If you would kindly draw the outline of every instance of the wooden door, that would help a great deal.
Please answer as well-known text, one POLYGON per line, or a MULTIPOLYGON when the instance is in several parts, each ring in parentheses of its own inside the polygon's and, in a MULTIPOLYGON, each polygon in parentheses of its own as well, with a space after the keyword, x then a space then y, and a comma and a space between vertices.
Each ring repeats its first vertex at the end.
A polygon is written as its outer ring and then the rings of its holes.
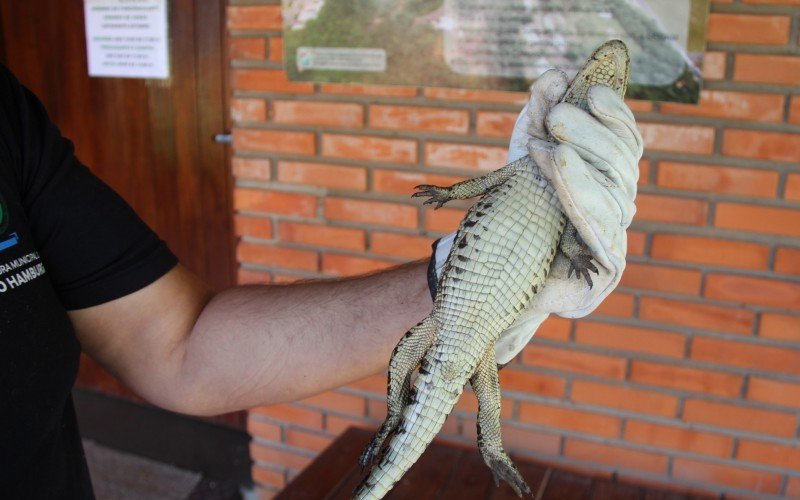
MULTIPOLYGON (((232 285, 234 277, 230 184, 226 147, 215 142, 214 135, 227 130, 224 9, 226 0, 169 0, 171 78, 165 81, 88 77, 82 0, 1 1, 2 31, 0 56, 23 83, 39 96, 63 134, 74 141, 78 157, 121 195, 165 241, 185 266, 219 289, 232 285)), ((128 397, 130 392, 92 363, 84 359, 78 384, 128 397)), ((241 414, 221 419, 239 426, 243 421, 241 414)))

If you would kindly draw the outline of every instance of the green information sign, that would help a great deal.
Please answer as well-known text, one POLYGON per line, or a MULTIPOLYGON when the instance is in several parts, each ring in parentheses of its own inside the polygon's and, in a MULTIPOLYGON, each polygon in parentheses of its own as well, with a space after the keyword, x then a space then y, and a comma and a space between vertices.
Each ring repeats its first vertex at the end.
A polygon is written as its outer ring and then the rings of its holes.
POLYGON ((630 47, 632 59, 632 72, 628 97, 663 101, 698 102, 710 0, 292 0, 283 0, 285 58, 290 79, 298 81, 349 82, 526 91, 533 79, 551 67, 559 67, 572 76, 597 46, 610 39, 619 38, 630 47))

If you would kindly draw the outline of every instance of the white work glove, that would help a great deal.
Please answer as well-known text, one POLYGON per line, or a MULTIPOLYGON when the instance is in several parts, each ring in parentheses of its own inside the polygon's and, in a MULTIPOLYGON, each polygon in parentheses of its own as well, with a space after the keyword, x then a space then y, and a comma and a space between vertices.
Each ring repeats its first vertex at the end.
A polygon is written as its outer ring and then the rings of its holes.
MULTIPOLYGON (((531 88, 531 98, 517 119, 509 146, 508 164, 529 153, 540 167, 542 173, 553 185, 566 214, 593 255, 598 272, 592 279, 592 287, 579 276, 572 275, 570 261, 559 252, 545 282, 528 307, 511 327, 502 334, 496 345, 496 358, 499 365, 505 365, 523 349, 543 321, 551 313, 570 318, 582 317, 592 312, 618 284, 625 266, 627 243, 626 231, 634 215, 638 164, 643 152, 643 141, 630 110, 614 91, 600 85, 589 90, 590 114, 570 104, 559 103, 566 91, 569 82, 563 71, 551 70, 540 77, 531 88), (557 143, 548 142, 548 130, 557 143)), ((455 232, 435 242, 429 280, 433 291, 449 254, 455 232)))

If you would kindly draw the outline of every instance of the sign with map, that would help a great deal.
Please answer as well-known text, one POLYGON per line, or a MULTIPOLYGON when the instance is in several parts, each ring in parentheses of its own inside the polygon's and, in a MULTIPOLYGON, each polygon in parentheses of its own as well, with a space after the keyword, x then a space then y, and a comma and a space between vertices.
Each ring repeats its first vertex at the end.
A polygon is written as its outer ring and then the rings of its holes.
POLYGON ((632 63, 628 97, 661 101, 698 102, 710 0, 292 0, 283 0, 285 60, 290 79, 297 81, 342 82, 471 88, 524 91, 544 71, 557 66, 573 76, 597 46, 610 39, 621 39, 630 47, 632 63))

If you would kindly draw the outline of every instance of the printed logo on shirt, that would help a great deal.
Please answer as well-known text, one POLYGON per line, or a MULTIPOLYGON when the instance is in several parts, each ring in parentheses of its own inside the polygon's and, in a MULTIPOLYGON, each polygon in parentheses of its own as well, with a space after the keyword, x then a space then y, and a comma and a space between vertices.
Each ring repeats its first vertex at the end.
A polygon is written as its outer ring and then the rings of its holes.
POLYGON ((40 260, 40 255, 36 252, 32 252, 7 263, 0 263, 0 294, 13 290, 45 274, 45 269, 43 264, 40 260))
MULTIPOLYGON (((0 261, 0 294, 16 289, 45 274, 45 269, 38 252, 33 251, 7 262, 0 261)), ((7 204, 0 194, 0 253, 15 247, 20 244, 20 238, 16 232, 5 234, 9 227, 10 217, 7 204)))
POLYGON ((16 246, 19 242, 19 236, 15 233, 11 233, 9 236, 4 234, 9 225, 9 213, 5 201, 0 194, 0 252, 16 246))

